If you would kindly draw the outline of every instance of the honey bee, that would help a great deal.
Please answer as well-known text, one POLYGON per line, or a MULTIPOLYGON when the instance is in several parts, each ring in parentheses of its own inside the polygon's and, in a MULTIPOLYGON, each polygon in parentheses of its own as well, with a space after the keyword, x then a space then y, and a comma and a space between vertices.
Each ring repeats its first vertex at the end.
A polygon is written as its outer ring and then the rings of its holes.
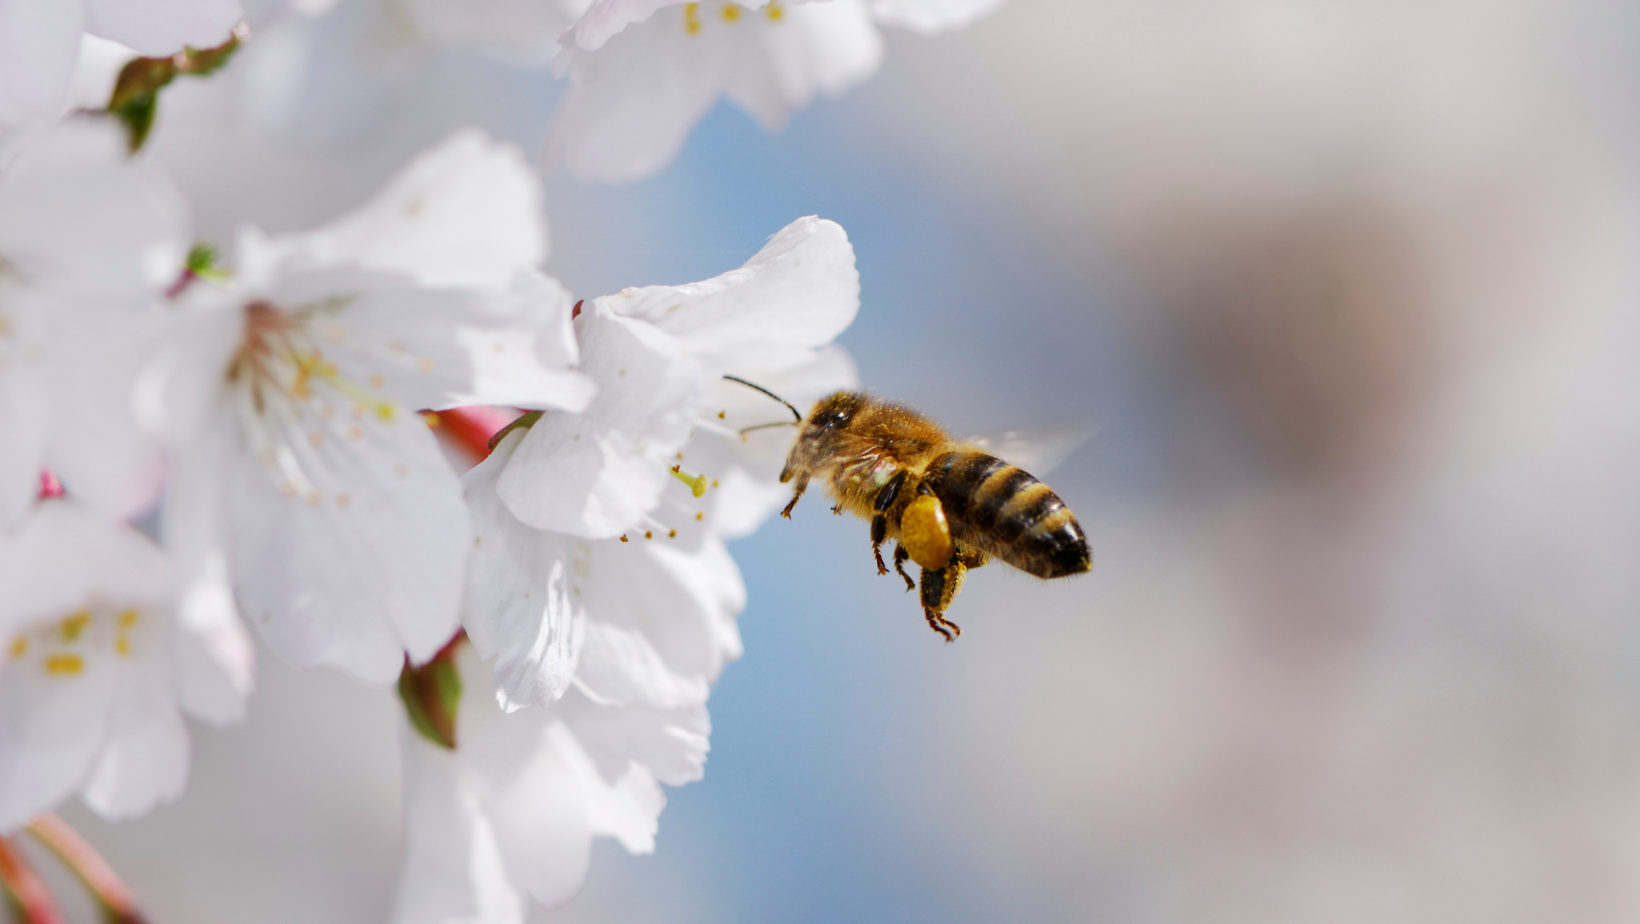
POLYGON ((835 503, 834 513, 850 512, 868 520, 878 574, 887 575, 881 546, 894 539, 893 566, 911 591, 919 586, 903 568, 908 559, 920 567, 921 602, 928 625, 951 642, 962 630, 943 615, 960 589, 965 573, 995 558, 1036 577, 1053 578, 1089 572, 1093 559, 1078 519, 1049 487, 1022 469, 987 452, 981 444, 957 440, 928 417, 904 405, 845 390, 820 401, 806 418, 798 416, 799 433, 779 479, 794 484, 794 495, 781 514, 787 518, 814 478, 822 478, 835 503))

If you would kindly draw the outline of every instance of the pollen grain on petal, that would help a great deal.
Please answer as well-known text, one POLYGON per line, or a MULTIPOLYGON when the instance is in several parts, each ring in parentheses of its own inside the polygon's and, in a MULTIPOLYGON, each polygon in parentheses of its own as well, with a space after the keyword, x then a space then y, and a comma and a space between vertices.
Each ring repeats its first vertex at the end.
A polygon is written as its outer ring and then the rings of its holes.
POLYGON ((9 647, 9 651, 10 657, 14 659, 23 657, 27 653, 29 646, 28 639, 21 635, 13 639, 9 647))
POLYGON ((91 621, 91 613, 85 609, 73 613, 63 619, 59 624, 59 631, 63 642, 72 642, 77 641, 91 621))
POLYGON ((80 674, 84 668, 84 659, 78 654, 54 654, 46 657, 43 662, 44 668, 48 674, 63 676, 71 676, 80 674))
POLYGON ((116 618, 117 625, 123 628, 129 628, 136 625, 140 620, 141 615, 139 610, 133 608, 121 611, 116 618))
POLYGON ((738 21, 741 14, 741 10, 739 6, 732 2, 725 2, 722 7, 721 12, 722 19, 727 23, 734 23, 738 21))
POLYGON ((340 508, 346 508, 350 505, 351 501, 350 495, 345 492, 337 493, 336 500, 336 505, 340 508))

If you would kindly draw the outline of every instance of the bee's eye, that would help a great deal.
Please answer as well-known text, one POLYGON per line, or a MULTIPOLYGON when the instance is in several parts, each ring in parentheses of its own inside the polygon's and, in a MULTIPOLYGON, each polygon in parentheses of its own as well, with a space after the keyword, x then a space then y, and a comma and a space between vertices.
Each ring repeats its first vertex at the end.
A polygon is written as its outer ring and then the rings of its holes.
POLYGON ((840 410, 834 410, 821 415, 816 422, 821 427, 829 428, 838 426, 846 422, 848 418, 847 412, 840 410))

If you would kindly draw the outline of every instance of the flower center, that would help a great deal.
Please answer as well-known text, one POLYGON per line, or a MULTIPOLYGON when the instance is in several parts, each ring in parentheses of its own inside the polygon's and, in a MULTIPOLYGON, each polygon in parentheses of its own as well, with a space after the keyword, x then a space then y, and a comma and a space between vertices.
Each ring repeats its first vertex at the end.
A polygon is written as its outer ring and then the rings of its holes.
POLYGON ((258 462, 273 472, 281 493, 317 504, 322 498, 303 465, 333 437, 361 440, 367 416, 387 424, 399 416, 399 405, 372 392, 384 384, 381 374, 373 374, 364 386, 342 374, 320 344, 328 322, 330 337, 338 346, 346 340, 340 323, 321 317, 322 306, 289 312, 262 300, 245 305, 244 338, 228 369, 227 379, 234 393, 242 429, 258 462), (348 410, 338 415, 338 406, 348 410))
MULTIPOLYGON (((705 4, 698 2, 691 2, 683 5, 683 22, 685 31, 688 35, 695 36, 700 34, 705 26, 701 8, 705 4)), ((750 12, 739 4, 725 1, 715 4, 718 16, 724 23, 734 25, 750 12)), ((766 19, 773 24, 783 20, 785 11, 779 0, 772 0, 762 9, 766 19)))
POLYGON ((73 677, 84 673, 91 661, 109 655, 118 658, 130 658, 139 647, 143 637, 144 613, 138 608, 119 608, 99 605, 76 610, 55 619, 40 620, 29 629, 13 636, 5 650, 8 662, 31 665, 50 677, 73 677))

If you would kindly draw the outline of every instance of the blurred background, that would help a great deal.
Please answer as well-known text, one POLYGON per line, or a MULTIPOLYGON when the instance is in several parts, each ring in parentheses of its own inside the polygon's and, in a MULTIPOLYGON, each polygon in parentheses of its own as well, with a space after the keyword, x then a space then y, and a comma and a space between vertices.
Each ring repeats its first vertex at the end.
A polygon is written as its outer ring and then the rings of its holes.
MULTIPOLYGON (((845 338, 867 386, 969 432, 1071 418, 1099 424, 1098 435, 1047 478, 1078 514, 1096 551, 1092 575, 1049 584, 995 566, 973 574, 950 614, 965 634, 948 647, 926 628, 914 600, 871 567, 866 526, 809 504, 733 547, 749 587, 744 659, 727 670, 712 699, 713 747, 705 781, 672 792, 653 857, 601 842, 583 895, 535 922, 1614 922, 1640 916, 1640 135, 1640 6, 1598 0, 1012 0, 996 17, 937 40, 892 33, 883 73, 839 100, 820 102, 772 137, 726 103, 707 117, 669 170, 629 188, 584 187, 548 176, 554 273, 581 295, 704 278, 737 266, 792 217, 816 213, 843 223, 858 251, 864 308, 845 338)), ((400 854, 396 701, 329 672, 300 675, 264 654, 250 720, 238 729, 195 731, 194 778, 185 799, 140 821, 113 826, 67 812, 133 883, 156 923, 384 921, 400 854)), ((538 151, 557 88, 475 55, 401 50, 347 32, 358 0, 307 32, 264 30, 226 75, 166 92, 153 148, 198 208, 201 234, 226 246, 238 215, 276 231, 308 227, 364 200, 391 170, 456 125, 475 122, 538 151), (351 67, 376 75, 346 97, 328 82, 351 67), (301 91, 267 89, 277 73, 308 74, 301 91)))

